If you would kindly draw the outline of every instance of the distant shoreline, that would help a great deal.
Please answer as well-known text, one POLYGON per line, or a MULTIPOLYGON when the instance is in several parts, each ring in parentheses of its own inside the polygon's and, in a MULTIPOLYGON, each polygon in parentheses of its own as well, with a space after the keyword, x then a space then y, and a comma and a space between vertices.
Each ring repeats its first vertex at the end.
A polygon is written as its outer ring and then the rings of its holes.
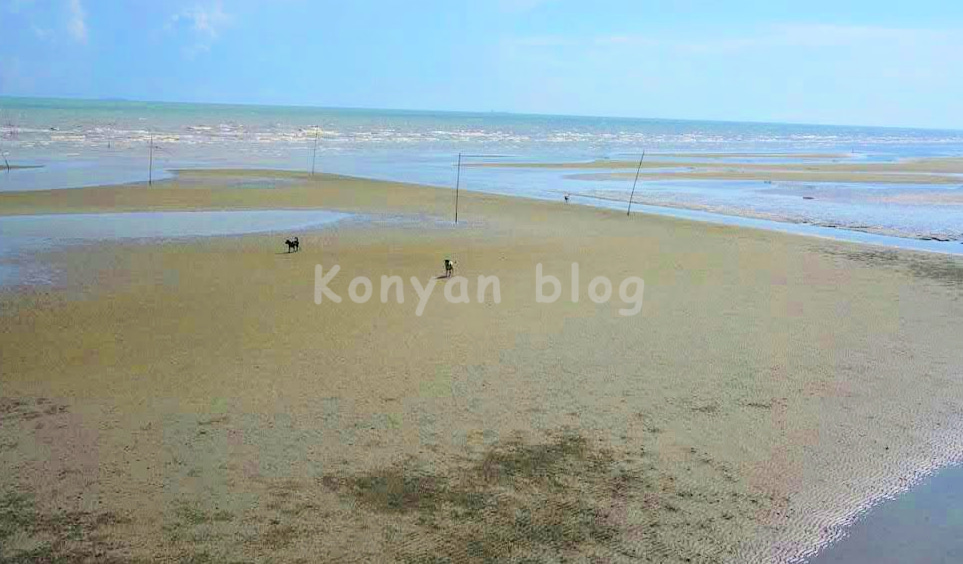
POLYGON ((809 123, 794 121, 762 120, 734 120, 718 118, 691 117, 687 118, 667 117, 606 115, 565 114, 456 109, 392 108, 337 106, 319 106, 295 104, 267 104, 244 102, 225 102, 166 100, 146 100, 118 98, 48 97, 46 96, 0 96, 0 101, 13 100, 29 103, 48 102, 72 103, 94 103, 106 105, 158 105, 201 106, 231 108, 260 108, 291 109, 312 111, 383 112, 403 114, 443 114, 467 116, 505 116, 547 118, 561 118, 585 120, 627 120, 648 122, 739 124, 765 126, 772 125, 838 128, 860 128, 865 129, 903 131, 909 130, 960 133, 963 129, 897 125, 882 125, 827 123, 809 123))

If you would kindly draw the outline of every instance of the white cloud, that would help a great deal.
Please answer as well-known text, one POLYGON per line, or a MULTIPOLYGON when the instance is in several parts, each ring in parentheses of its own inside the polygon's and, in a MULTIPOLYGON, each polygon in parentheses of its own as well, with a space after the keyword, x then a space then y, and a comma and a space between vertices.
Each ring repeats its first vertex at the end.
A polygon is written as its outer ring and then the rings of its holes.
POLYGON ((31 30, 38 39, 44 41, 52 37, 52 33, 49 29, 40 27, 36 25, 31 25, 31 30))
POLYGON ((231 18, 223 9, 223 3, 218 1, 208 5, 197 5, 172 16, 170 26, 175 27, 187 23, 196 34, 212 39, 218 38, 223 28, 230 24, 231 18))
POLYGON ((88 38, 88 31, 86 23, 86 14, 80 0, 67 0, 67 7, 68 17, 67 30, 72 38, 81 43, 86 43, 88 38))
POLYGON ((199 55, 210 51, 212 45, 220 36, 224 29, 230 25, 233 20, 232 16, 225 12, 221 0, 206 4, 198 4, 193 7, 172 15, 169 22, 165 27, 168 31, 186 33, 190 35, 189 43, 182 48, 182 52, 186 58, 192 59, 199 55))
POLYGON ((831 47, 878 42, 883 43, 900 43, 939 40, 959 37, 958 32, 949 32, 944 30, 909 28, 893 28, 874 26, 850 26, 818 24, 790 25, 776 26, 768 38, 770 43, 788 46, 811 47, 831 47))
POLYGON ((789 48, 807 50, 828 48, 847 49, 860 48, 867 49, 903 46, 910 48, 944 42, 957 42, 961 36, 959 30, 949 30, 914 28, 893 28, 874 26, 851 26, 824 24, 794 24, 768 27, 749 35, 738 37, 723 37, 701 42, 678 42, 673 45, 680 49, 698 53, 721 52, 731 52, 780 48, 789 48))

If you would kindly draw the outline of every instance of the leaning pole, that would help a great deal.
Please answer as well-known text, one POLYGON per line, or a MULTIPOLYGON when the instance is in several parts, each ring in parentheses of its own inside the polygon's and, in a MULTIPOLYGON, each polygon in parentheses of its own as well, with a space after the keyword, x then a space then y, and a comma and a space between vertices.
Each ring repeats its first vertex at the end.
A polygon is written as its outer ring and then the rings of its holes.
POLYGON ((316 153, 319 139, 319 135, 320 131, 319 127, 316 127, 316 133, 313 150, 312 161, 311 175, 313 176, 315 173, 316 153))
POLYGON ((637 171, 628 203, 627 216, 630 215, 632 203, 633 203, 634 194, 639 177, 641 169, 645 154, 645 151, 642 152, 638 166, 637 171))

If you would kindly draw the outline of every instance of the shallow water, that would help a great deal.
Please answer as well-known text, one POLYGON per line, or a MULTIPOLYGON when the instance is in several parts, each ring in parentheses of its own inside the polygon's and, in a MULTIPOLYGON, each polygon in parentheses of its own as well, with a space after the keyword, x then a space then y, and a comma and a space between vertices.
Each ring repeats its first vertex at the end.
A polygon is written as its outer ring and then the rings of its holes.
POLYGON ((0 216, 0 286, 49 283, 54 275, 34 258, 36 253, 69 245, 125 239, 163 239, 234 235, 264 232, 287 232, 318 227, 347 218, 349 214, 317 210, 307 211, 265 210, 261 211, 185 212, 145 212, 102 214, 66 214, 11 216, 0 216))
MULTIPOLYGON (((931 252, 954 254, 963 254, 963 245, 958 241, 945 242, 905 238, 808 224, 792 223, 694 210, 661 207, 641 204, 633 204, 632 211, 652 213, 685 219, 728 225, 747 227, 850 242, 931 252)), ((604 206, 613 209, 625 209, 626 204, 621 202, 608 202, 604 206)))
MULTIPOLYGON (((941 203, 941 199, 959 199, 963 192, 959 186, 924 185, 904 184, 886 187, 852 183, 777 182, 770 184, 757 181, 672 180, 668 181, 647 181, 639 185, 634 199, 648 204, 675 207, 695 207, 731 215, 746 215, 793 223, 803 222, 846 229, 865 230, 902 237, 933 236, 963 241, 963 205, 941 203)), ((588 194, 628 200, 632 183, 628 181, 584 182, 588 194)))
POLYGON ((36 159, 30 162, 40 168, 16 169, 8 171, 0 170, 0 192, 15 191, 30 191, 87 187, 105 185, 147 182, 150 176, 156 181, 172 178, 174 174, 158 167, 149 176, 147 162, 142 163, 128 158, 114 157, 102 158, 76 157, 69 159, 36 159))
POLYGON ((348 214, 318 210, 305 211, 265 210, 259 211, 140 212, 100 214, 61 214, 14 216, 0 217, 0 252, 9 252, 18 242, 29 241, 41 243, 75 240, 105 240, 139 238, 166 238, 232 235, 250 233, 302 229, 336 221, 345 218, 348 214))
POLYGON ((809 560, 809 564, 849 563, 853 564, 922 562, 931 563, 963 563, 963 467, 956 466, 943 470, 897 498, 885 502, 871 510, 851 527, 844 538, 809 560))

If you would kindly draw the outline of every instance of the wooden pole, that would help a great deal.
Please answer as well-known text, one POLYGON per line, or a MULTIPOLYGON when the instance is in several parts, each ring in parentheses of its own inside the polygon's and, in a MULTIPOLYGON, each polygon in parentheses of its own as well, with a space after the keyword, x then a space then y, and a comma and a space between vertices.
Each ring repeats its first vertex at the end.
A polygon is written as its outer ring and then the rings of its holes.
POLYGON ((318 144, 319 136, 319 131, 320 133, 319 127, 316 127, 316 135, 314 143, 313 155, 312 160, 312 167, 311 171, 312 177, 315 173, 316 153, 318 144))
POLYGON ((645 151, 643 151, 642 155, 641 155, 634 182, 628 205, 627 216, 630 215, 632 203, 633 203, 634 194, 639 177, 641 169, 645 154, 645 151))
POLYGON ((3 140, 2 133, 2 129, 0 129, 0 155, 2 155, 7 172, 11 171, 11 168, 7 159, 5 151, 3 150, 3 146, 2 142, 3 140))
POLYGON ((455 210, 455 225, 458 221, 458 206, 460 183, 460 171, 461 165, 462 155, 463 154, 459 153, 458 158, 457 170, 456 181, 456 187, 455 210))
POLYGON ((2 141, 2 132, 0 132, 0 155, 3 155, 4 164, 7 172, 8 172, 12 169, 11 168, 7 159, 5 151, 3 150, 2 141))
POLYGON ((153 151, 152 132, 149 135, 149 186, 152 185, 152 159, 153 151))

